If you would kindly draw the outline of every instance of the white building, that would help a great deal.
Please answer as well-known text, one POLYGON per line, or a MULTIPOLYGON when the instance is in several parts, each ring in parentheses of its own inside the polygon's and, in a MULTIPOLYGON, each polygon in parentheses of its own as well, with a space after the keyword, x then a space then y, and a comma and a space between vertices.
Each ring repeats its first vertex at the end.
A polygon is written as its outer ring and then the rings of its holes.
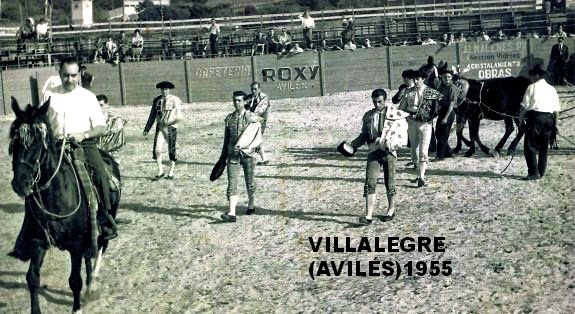
MULTIPOLYGON (((122 7, 118 8, 108 11, 108 15, 109 19, 116 19, 129 20, 130 16, 137 15, 136 7, 143 1, 141 0, 124 0, 122 7)), ((170 0, 153 0, 154 5, 161 5, 170 6, 170 0)))
POLYGON ((92 0, 71 0, 71 6, 72 24, 77 25, 82 25, 87 26, 93 24, 93 17, 92 0))

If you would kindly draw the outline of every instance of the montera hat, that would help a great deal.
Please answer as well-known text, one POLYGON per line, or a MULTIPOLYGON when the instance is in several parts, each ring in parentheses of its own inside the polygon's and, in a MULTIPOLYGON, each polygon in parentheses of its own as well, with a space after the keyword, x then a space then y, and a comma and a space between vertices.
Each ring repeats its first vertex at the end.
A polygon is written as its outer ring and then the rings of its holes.
POLYGON ((438 74, 439 72, 439 76, 440 75, 448 73, 452 75, 454 74, 454 71, 451 69, 447 67, 446 67, 439 69, 438 74))
POLYGON ((356 148, 352 146, 349 142, 344 141, 337 146, 337 151, 346 157, 350 157, 354 155, 357 150, 356 148))
POLYGON ((156 84, 156 88, 163 89, 174 89, 175 87, 173 83, 168 81, 162 81, 156 84))
POLYGON ((412 78, 416 79, 417 78, 425 78, 423 79, 427 78, 427 74, 424 71, 420 70, 415 70, 417 71, 413 71, 412 78))
POLYGON ((538 64, 534 66, 534 68, 529 71, 529 75, 533 75, 544 76, 548 73, 545 70, 540 67, 542 66, 538 64))

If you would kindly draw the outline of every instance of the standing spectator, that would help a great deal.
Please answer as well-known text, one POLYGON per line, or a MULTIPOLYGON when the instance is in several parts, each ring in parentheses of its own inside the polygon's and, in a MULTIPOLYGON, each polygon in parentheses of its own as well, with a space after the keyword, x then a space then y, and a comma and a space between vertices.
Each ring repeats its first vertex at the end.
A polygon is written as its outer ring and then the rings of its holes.
POLYGON ((425 174, 427 167, 429 146, 432 136, 432 123, 434 116, 434 112, 437 105, 436 102, 443 98, 442 94, 424 84, 424 79, 428 76, 420 70, 413 73, 415 87, 410 89, 402 99, 398 109, 407 112, 411 114, 408 120, 408 130, 409 140, 411 144, 412 156, 414 156, 415 164, 418 170, 418 176, 415 180, 419 188, 425 186, 425 174))
POLYGON ((261 30, 262 29, 258 29, 256 35, 254 36, 252 50, 252 55, 257 54, 264 54, 265 48, 266 39, 261 30))
POLYGON ((557 11, 560 12, 565 13, 566 9, 566 1, 564 0, 553 0, 552 3, 552 8, 553 12, 557 11))
POLYGON ((313 18, 309 15, 309 11, 306 10, 299 18, 302 22, 302 26, 304 42, 304 46, 303 48, 307 49, 311 49, 313 48, 312 39, 313 38, 312 33, 312 29, 315 28, 315 23, 313 18))
POLYGON ((522 121, 525 130, 524 151, 525 158, 528 170, 528 175, 523 179, 528 180, 537 180, 545 175, 547 164, 547 154, 550 141, 557 132, 557 121, 560 108, 560 103, 558 95, 555 89, 546 82, 545 78, 546 72, 537 65, 533 69, 529 71, 529 75, 533 77, 533 82, 526 90, 520 109, 519 120, 522 121), (526 121, 522 120, 526 117, 526 121))
POLYGON ((121 62, 125 62, 125 58, 129 49, 130 49, 130 41, 126 36, 125 31, 122 30, 119 35, 116 41, 118 47, 119 61, 121 62))
POLYGON ((368 145, 368 152, 366 170, 366 177, 364 187, 364 196, 366 200, 366 215, 359 218, 360 223, 366 225, 371 224, 373 212, 376 201, 376 195, 377 177, 381 166, 383 169, 388 205, 386 215, 381 218, 385 221, 393 220, 394 215, 394 197, 396 193, 395 178, 397 158, 397 149, 406 144, 407 123, 405 119, 409 114, 397 109, 387 101, 387 93, 382 89, 375 89, 371 95, 371 99, 374 107, 363 115, 361 132, 351 143, 352 150, 351 155, 359 148, 367 143, 368 145))
POLYGON ((352 18, 348 18, 350 19, 344 19, 342 22, 343 29, 341 33, 341 42, 340 44, 342 48, 347 43, 351 40, 353 43, 355 40, 355 35, 354 22, 352 18))
POLYGON ((94 80, 94 76, 87 72, 86 70, 87 70, 86 66, 82 65, 81 67, 80 65, 81 86, 86 89, 90 90, 91 88, 91 84, 92 84, 94 80))
POLYGON ((212 58, 217 56, 218 54, 217 47, 218 41, 218 37, 220 32, 220 28, 215 19, 213 17, 211 20, 211 24, 209 28, 210 38, 209 36, 210 50, 210 54, 212 58))
POLYGON ((39 40, 44 40, 49 39, 50 35, 49 26, 49 22, 46 18, 42 17, 36 26, 36 39, 39 40))
POLYGON ((240 167, 243 168, 248 197, 248 206, 247 215, 251 214, 255 212, 254 201, 254 195, 256 187, 254 180, 254 169, 255 167, 254 148, 237 146, 237 142, 241 135, 248 125, 252 123, 253 114, 245 109, 245 98, 247 95, 242 91, 235 91, 233 94, 233 103, 235 110, 225 118, 225 128, 224 141, 220 158, 226 160, 227 167, 228 183, 226 194, 229 202, 229 212, 221 215, 222 220, 226 222, 236 222, 236 209, 238 201, 237 188, 240 167))
POLYGON ((557 41, 558 43, 553 46, 551 50, 551 61, 553 69, 554 85, 563 85, 564 83, 565 72, 565 68, 567 61, 569 57, 568 47, 563 44, 563 37, 558 37, 557 41))
POLYGON ((268 34, 266 38, 266 54, 276 54, 278 51, 277 47, 278 43, 278 39, 276 34, 274 28, 270 28, 268 34))
POLYGON ((144 40, 139 29, 135 29, 137 30, 134 30, 134 34, 131 41, 132 57, 133 57, 135 61, 140 61, 142 53, 143 48, 144 40))
POLYGON ((181 100, 176 96, 171 94, 171 90, 175 88, 174 84, 168 81, 162 81, 157 84, 156 88, 161 90, 161 95, 155 98, 145 127, 143 133, 146 137, 155 122, 156 126, 152 156, 156 161, 159 173, 152 179, 156 181, 164 176, 162 161, 162 153, 164 142, 167 141, 168 145, 168 153, 170 161, 170 169, 166 179, 170 180, 174 179, 174 174, 175 164, 177 160, 176 155, 177 124, 182 118, 181 100))
POLYGON ((443 67, 440 72, 441 80, 437 89, 443 96, 440 102, 439 111, 435 130, 436 130, 437 147, 436 151, 437 155, 434 161, 440 161, 446 158, 452 157, 453 153, 451 148, 449 145, 449 137, 451 130, 451 128, 455 118, 455 114, 454 110, 457 104, 459 94, 459 90, 453 83, 453 71, 448 69, 447 67, 443 67))
POLYGON ((290 36, 286 28, 282 28, 282 32, 281 33, 278 37, 278 42, 277 46, 278 54, 283 54, 290 51, 291 50, 292 42, 291 36, 290 36))
MULTIPOLYGON (((246 109, 251 112, 255 114, 253 121, 260 122, 261 126, 261 132, 263 137, 265 131, 269 115, 270 103, 268 95, 262 92, 261 91, 259 82, 253 82, 250 87, 252 93, 246 97, 246 109)), ((256 153, 261 157, 261 161, 256 163, 259 165, 266 165, 270 162, 266 157, 264 149, 262 144, 256 149, 256 153)))
POLYGON ((99 63, 104 62, 104 50, 105 44, 101 42, 101 38, 97 38, 94 43, 94 52, 93 63, 99 63))

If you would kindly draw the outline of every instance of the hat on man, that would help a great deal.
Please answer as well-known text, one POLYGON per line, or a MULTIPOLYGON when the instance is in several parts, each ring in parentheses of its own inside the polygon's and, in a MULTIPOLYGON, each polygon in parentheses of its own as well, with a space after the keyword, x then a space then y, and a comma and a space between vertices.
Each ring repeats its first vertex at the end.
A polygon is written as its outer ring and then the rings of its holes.
POLYGON ((346 157, 350 157, 354 155, 357 150, 356 148, 352 146, 349 142, 344 141, 337 146, 337 151, 346 157))
POLYGON ((542 66, 538 64, 534 66, 534 68, 529 71, 529 75, 545 76, 548 73, 543 69, 540 67, 542 66))
POLYGON ((168 81, 162 81, 156 84, 156 88, 161 89, 174 89, 175 87, 173 83, 168 81))
POLYGON ((454 73, 455 72, 451 69, 447 67, 446 67, 439 69, 438 74, 439 72, 439 75, 445 74, 447 73, 453 75, 454 73))
POLYGON ((402 71, 402 78, 414 79, 413 78, 413 74, 414 70, 410 69, 409 69, 402 71))
POLYGON ((417 71, 413 71, 412 78, 414 79, 419 78, 423 78, 423 79, 427 78, 427 74, 424 71, 420 70, 415 70, 417 71))

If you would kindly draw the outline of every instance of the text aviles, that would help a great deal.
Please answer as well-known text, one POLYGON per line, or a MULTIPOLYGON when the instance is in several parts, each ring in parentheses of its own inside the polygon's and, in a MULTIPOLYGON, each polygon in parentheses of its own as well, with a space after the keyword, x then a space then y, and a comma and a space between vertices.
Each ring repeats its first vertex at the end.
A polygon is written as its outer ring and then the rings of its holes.
POLYGON ((272 68, 266 68, 262 70, 263 82, 269 82, 267 81, 275 82, 276 80, 283 81, 311 80, 315 79, 319 71, 319 66, 305 66, 301 67, 284 67, 276 69, 272 68))
POLYGON ((385 238, 373 237, 375 238, 362 237, 355 241, 348 237, 343 238, 335 237, 319 237, 314 239, 314 237, 308 237, 310 245, 313 252, 317 252, 320 250, 327 252, 357 252, 361 253, 368 252, 410 252, 414 251, 421 252, 445 252, 445 237, 405 237, 401 238, 397 237, 389 237, 385 238))

